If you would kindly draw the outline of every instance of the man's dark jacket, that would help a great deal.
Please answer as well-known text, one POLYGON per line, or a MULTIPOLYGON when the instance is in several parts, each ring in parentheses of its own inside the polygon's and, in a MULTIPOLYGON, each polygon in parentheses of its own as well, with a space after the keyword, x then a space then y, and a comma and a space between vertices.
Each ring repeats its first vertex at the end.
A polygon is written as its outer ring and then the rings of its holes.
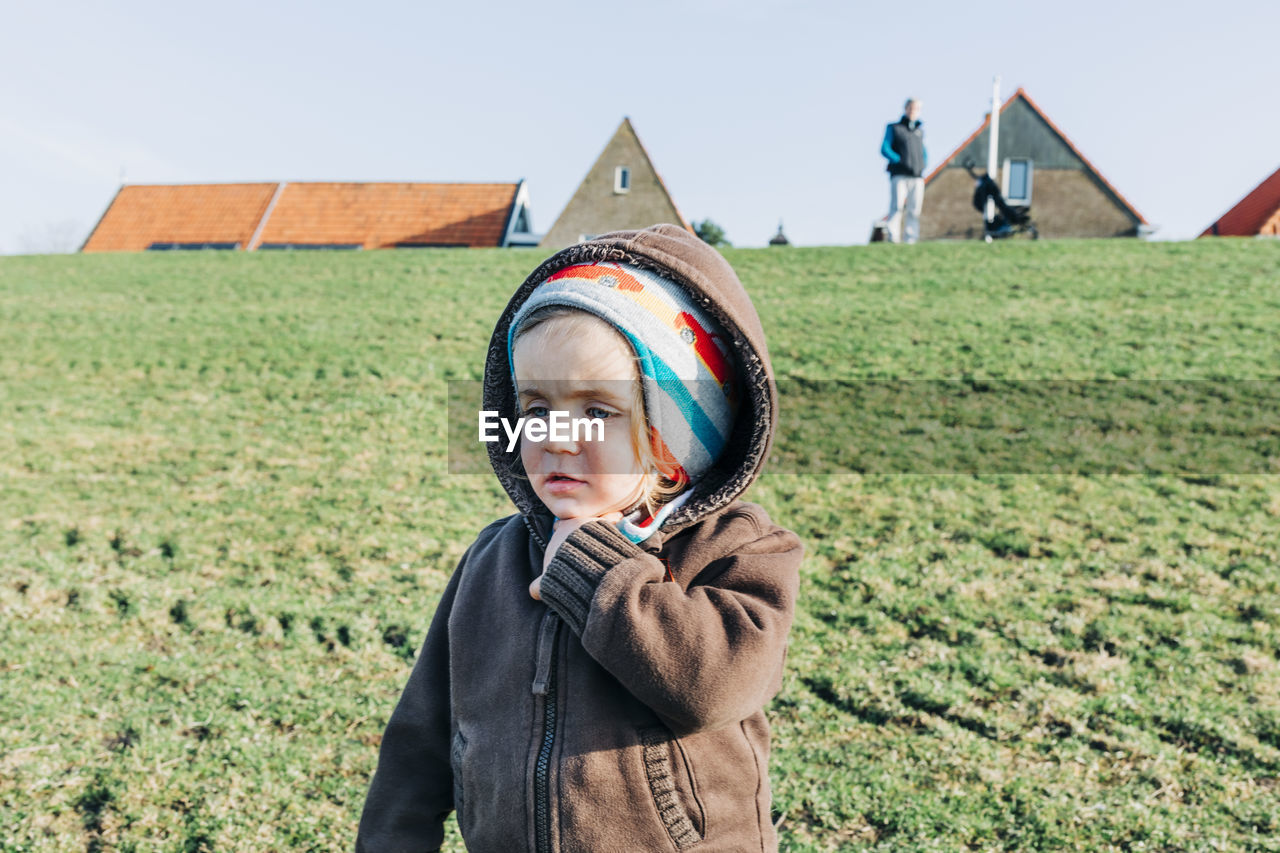
POLYGON ((899 121, 888 125, 881 151, 889 161, 887 171, 892 175, 899 175, 913 177, 921 177, 925 168, 926 158, 922 122, 918 120, 912 123, 904 115, 899 121))

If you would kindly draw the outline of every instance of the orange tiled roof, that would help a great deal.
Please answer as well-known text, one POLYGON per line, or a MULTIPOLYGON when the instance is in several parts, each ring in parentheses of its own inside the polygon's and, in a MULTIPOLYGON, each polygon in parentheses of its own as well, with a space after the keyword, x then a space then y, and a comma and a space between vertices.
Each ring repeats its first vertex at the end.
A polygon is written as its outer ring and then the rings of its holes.
POLYGON ((141 251, 156 243, 235 243, 239 249, 255 249, 265 244, 310 245, 356 245, 369 249, 408 244, 468 246, 501 246, 520 184, 446 183, 347 183, 299 182, 291 183, 123 186, 83 247, 83 251, 141 251))
POLYGON ((125 251, 143 251, 155 242, 191 243, 239 243, 241 248, 246 247, 277 186, 274 182, 248 184, 174 185, 129 185, 121 188, 82 248, 86 252, 125 251))
POLYGON ((515 184, 353 183, 290 183, 286 185, 260 237, 260 244, 358 244, 367 249, 393 247, 399 243, 478 246, 500 246, 519 185, 515 184))
POLYGON ((1207 228, 1200 236, 1254 236, 1260 234, 1265 226, 1280 213, 1280 169, 1277 169, 1235 205, 1207 228))

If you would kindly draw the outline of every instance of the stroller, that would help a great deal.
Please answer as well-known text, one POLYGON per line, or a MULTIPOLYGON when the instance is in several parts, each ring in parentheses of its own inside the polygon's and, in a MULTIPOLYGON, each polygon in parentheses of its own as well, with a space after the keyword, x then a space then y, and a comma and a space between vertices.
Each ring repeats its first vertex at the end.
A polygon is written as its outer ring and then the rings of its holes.
POLYGON ((977 175, 971 161, 967 161, 963 166, 976 183, 972 202, 975 209, 984 215, 983 224, 983 238, 988 243, 996 239, 1002 239, 1021 233, 1029 233, 1032 240, 1038 240, 1038 230, 1031 218, 1029 206, 1008 205, 994 181, 988 174, 977 175), (993 221, 987 222, 985 218, 986 204, 989 198, 994 204, 996 211, 993 221))

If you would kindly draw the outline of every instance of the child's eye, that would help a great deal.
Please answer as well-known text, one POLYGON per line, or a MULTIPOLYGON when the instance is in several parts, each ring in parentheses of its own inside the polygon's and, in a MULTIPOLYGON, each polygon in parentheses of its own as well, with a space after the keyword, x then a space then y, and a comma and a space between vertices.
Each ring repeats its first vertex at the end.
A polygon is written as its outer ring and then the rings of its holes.
POLYGON ((532 405, 526 407, 523 413, 525 416, 543 420, 549 416, 549 411, 546 406, 532 405))
POLYGON ((590 418, 597 419, 606 420, 617 415, 617 413, 595 406, 586 408, 586 413, 590 418))

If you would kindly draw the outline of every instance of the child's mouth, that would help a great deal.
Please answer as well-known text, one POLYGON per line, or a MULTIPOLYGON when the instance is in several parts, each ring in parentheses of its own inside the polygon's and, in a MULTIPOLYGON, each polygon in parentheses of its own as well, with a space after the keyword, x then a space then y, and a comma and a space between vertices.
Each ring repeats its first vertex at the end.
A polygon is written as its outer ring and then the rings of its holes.
POLYGON ((573 490, 580 486, 585 485, 584 481, 562 474, 552 474, 546 479, 545 484, 548 491, 554 494, 562 494, 573 490))

